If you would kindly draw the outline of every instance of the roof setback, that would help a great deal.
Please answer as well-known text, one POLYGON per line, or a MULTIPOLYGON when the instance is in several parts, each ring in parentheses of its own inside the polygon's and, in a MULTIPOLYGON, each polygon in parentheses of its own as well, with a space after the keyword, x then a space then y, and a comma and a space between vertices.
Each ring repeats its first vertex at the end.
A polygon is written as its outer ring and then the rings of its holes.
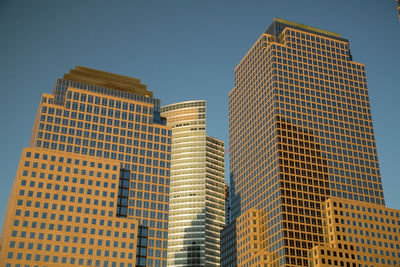
POLYGON ((283 19, 279 18, 274 18, 273 22, 268 28, 265 32, 266 33, 275 36, 275 37, 277 41, 280 34, 281 34, 286 27, 290 27, 294 29, 302 30, 306 32, 317 34, 325 37, 329 37, 338 40, 346 42, 348 42, 349 41, 343 38, 342 38, 340 34, 333 32, 302 24, 283 19))
POLYGON ((63 79, 73 81, 89 84, 97 86, 130 93, 147 97, 153 97, 153 92, 147 90, 147 86, 141 83, 140 79, 130 77, 111 73, 90 68, 81 66, 77 66, 73 69, 71 69, 69 73, 64 74, 63 79))
POLYGON ((338 38, 342 37, 341 36, 341 35, 337 33, 325 30, 310 26, 298 23, 283 19, 279 18, 274 18, 274 22, 276 22, 284 24, 298 28, 304 29, 305 30, 322 34, 338 38))

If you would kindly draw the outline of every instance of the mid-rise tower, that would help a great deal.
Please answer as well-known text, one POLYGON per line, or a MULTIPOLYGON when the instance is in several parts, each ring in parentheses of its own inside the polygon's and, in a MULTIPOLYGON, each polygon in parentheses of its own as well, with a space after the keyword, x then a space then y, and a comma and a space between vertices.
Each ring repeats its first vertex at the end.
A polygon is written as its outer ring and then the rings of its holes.
POLYGON ((186 101, 165 106, 161 108, 162 116, 166 118, 168 126, 172 127, 172 143, 170 209, 170 217, 168 233, 168 266, 220 266, 220 238, 219 234, 225 222, 225 189, 224 166, 224 143, 217 139, 206 135, 206 101, 186 101))

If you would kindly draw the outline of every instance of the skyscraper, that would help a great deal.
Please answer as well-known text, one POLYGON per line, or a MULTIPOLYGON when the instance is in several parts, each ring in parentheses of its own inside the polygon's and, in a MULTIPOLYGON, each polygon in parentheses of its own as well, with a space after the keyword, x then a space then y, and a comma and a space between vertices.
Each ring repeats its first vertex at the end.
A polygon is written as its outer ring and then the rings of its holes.
POLYGON ((231 243, 233 247, 225 247, 225 259, 237 258, 232 265, 244 266, 248 264, 267 264, 271 266, 308 266, 308 253, 315 245, 322 245, 328 242, 326 222, 322 213, 325 201, 331 197, 367 203, 384 207, 384 199, 377 155, 364 65, 353 61, 348 41, 336 33, 280 19, 274 19, 273 23, 260 37, 235 69, 235 86, 229 94, 229 124, 231 191, 231 222, 237 226, 225 229, 224 235, 236 236, 236 241, 231 243), (243 229, 258 241, 253 245, 243 239, 243 229), (249 228, 250 221, 257 224, 257 229, 249 228), (237 231, 234 235, 227 230, 237 231))
POLYGON ((32 132, 30 148, 24 151, 8 206, 1 243, 1 258, 13 263, 28 262, 42 264, 97 264, 104 265, 121 264, 141 266, 166 266, 168 230, 170 151, 171 131, 160 116, 160 101, 137 79, 82 67, 76 67, 57 81, 52 95, 43 94, 32 132), (37 250, 35 255, 23 252, 25 248, 37 250), (97 258, 89 262, 90 256, 96 254, 97 258), (30 212, 31 206, 38 209, 30 212))
POLYGON ((220 238, 219 234, 225 222, 225 189, 224 166, 224 143, 217 139, 206 135, 206 101, 186 101, 165 106, 161 108, 162 116, 167 119, 167 125, 172 128, 172 143, 170 209, 168 236, 168 266, 220 266, 220 238))

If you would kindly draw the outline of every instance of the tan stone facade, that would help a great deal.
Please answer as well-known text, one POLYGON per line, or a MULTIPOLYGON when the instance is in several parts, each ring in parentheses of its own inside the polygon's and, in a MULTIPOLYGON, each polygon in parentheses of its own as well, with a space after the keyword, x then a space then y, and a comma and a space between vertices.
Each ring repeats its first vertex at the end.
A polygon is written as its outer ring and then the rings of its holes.
POLYGON ((384 207, 380 205, 364 203, 357 201, 344 200, 336 198, 331 198, 324 203, 325 208, 324 217, 326 217, 327 227, 327 235, 328 245, 314 247, 311 254, 312 260, 309 262, 314 266, 333 266, 336 260, 339 264, 336 266, 343 266, 340 262, 348 263, 352 266, 400 266, 400 211, 384 207))
POLYGON ((32 265, 41 266, 74 266, 78 265, 93 266, 109 266, 113 264, 129 266, 135 266, 138 225, 138 220, 118 217, 116 213, 117 208, 120 173, 118 162, 113 160, 100 160, 96 157, 84 156, 38 148, 25 148, 23 152, 7 208, 0 246, 0 261, 2 266, 32 265))
MULTIPOLYGON (((52 95, 43 93, 32 132, 30 147, 49 152, 48 155, 63 153, 74 163, 84 157, 92 158, 93 162, 99 163, 113 161, 119 173, 113 189, 118 190, 110 200, 115 200, 112 205, 113 213, 105 213, 110 217, 130 219, 135 225, 137 234, 132 238, 134 246, 127 246, 129 235, 115 236, 126 240, 123 247, 120 241, 109 245, 124 250, 125 258, 114 257, 129 266, 167 266, 167 256, 170 163, 171 129, 159 115, 160 100, 151 97, 152 93, 137 79, 82 67, 77 67, 64 75, 64 79, 58 79, 52 95), (129 259, 127 255, 132 255, 138 253, 129 259)), ((80 264, 82 258, 85 265, 89 264, 86 260, 89 250, 82 250, 69 265, 80 264)), ((32 188, 32 194, 41 191, 53 194, 56 184, 47 183, 49 188, 32 188)), ((69 191, 65 195, 66 201, 73 202, 71 198, 76 202, 78 197, 86 198, 86 195, 76 196, 69 191)), ((21 260, 18 253, 5 257, 15 263, 21 260)), ((45 250, 47 256, 59 252, 57 248, 52 246, 45 250)), ((80 180, 81 170, 77 169, 79 173, 64 174, 70 178, 80 180)), ((8 242, 2 244, 2 252, 14 250, 8 242)), ((64 264, 62 257, 57 260, 50 257, 49 263, 64 264)), ((25 232, 36 231, 29 222, 25 232)), ((8 216, 4 225, 10 224, 15 218, 8 216)), ((9 213, 14 215, 18 206, 13 206, 9 213)), ((41 159, 34 162, 39 166, 46 163, 41 159)), ((72 208, 74 214, 71 218, 78 218, 78 212, 72 208)), ((95 183, 92 189, 86 189, 96 195, 95 183)), ((27 261, 35 262, 35 256, 31 256, 27 261)), ((98 264, 104 267, 106 258, 98 264)), ((42 262, 43 258, 39 253, 38 262, 42 262)), ((12 195, 19 194, 14 187, 12 195)), ((65 244, 70 248, 79 246, 65 244)), ((91 264, 96 264, 97 260, 91 260, 91 264)), ((79 226, 76 233, 82 233, 79 226)), ((110 228, 114 223, 110 218, 110 228)), ((111 264, 114 260, 106 259, 111 264)), ((108 256, 99 252, 102 257, 108 256)), ((81 224, 82 219, 75 224, 81 224)), ((99 246, 105 246, 103 241, 99 246)))

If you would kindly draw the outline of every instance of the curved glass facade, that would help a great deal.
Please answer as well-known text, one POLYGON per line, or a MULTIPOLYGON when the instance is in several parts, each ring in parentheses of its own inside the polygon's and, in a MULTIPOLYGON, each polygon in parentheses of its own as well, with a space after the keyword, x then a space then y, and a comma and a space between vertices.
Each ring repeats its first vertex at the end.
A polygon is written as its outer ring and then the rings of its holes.
POLYGON ((161 107, 161 116, 167 118, 167 125, 172 128, 170 210, 168 236, 168 266, 219 266, 219 233, 224 223, 225 210, 224 203, 224 142, 206 135, 206 101, 189 101, 161 107))

